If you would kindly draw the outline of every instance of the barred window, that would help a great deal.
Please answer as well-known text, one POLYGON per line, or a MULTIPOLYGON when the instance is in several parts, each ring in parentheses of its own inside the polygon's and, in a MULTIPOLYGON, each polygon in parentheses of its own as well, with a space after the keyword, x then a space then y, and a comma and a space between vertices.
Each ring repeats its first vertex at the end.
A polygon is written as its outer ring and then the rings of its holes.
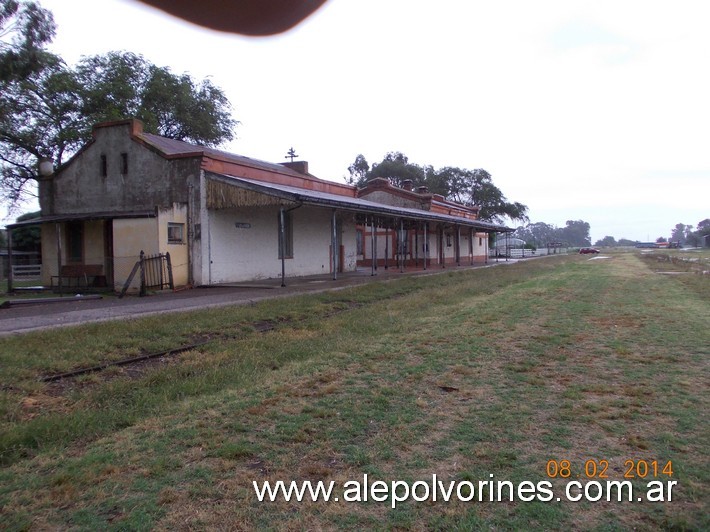
POLYGON ((168 244, 180 244, 184 243, 184 224, 180 223, 168 223, 168 244))

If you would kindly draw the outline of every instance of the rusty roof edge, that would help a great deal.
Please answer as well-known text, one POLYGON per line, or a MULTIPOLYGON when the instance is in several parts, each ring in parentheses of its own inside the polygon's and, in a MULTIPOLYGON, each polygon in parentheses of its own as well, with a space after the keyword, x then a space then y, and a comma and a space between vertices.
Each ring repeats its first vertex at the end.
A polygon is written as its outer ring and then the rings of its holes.
POLYGON ((230 152, 215 148, 199 146, 183 141, 144 132, 134 136, 134 138, 160 152, 161 155, 167 159, 173 159, 195 157, 202 157, 224 162, 232 163, 259 170, 267 170, 284 175, 333 186, 347 190, 351 190, 354 196, 357 190, 354 186, 323 179, 309 173, 304 174, 283 165, 230 152), (179 143, 185 146, 186 151, 173 153, 166 152, 159 139, 163 139, 169 142, 179 143))
POLYGON ((307 174, 301 173, 288 167, 283 165, 249 157, 213 149, 208 147, 204 156, 225 162, 231 162, 259 170, 265 170, 318 183, 322 183, 327 185, 349 190, 353 191, 353 197, 355 197, 357 187, 320 178, 309 173, 307 174), (238 158, 239 160, 232 160, 232 158, 238 158))

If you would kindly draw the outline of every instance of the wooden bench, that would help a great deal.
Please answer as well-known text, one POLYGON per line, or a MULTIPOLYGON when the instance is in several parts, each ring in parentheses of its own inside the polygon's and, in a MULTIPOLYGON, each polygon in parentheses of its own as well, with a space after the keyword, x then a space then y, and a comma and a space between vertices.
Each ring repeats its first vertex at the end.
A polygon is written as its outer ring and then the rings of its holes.
POLYGON ((65 288, 80 287, 84 288, 93 287, 106 287, 106 277, 103 273, 103 265, 87 264, 69 264, 61 266, 60 275, 51 277, 51 284, 52 288, 59 287, 65 288))

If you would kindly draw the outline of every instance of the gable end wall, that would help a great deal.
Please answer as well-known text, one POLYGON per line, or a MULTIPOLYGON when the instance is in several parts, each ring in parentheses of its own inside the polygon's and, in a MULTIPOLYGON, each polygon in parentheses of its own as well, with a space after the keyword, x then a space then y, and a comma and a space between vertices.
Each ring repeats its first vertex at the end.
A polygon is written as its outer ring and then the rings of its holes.
POLYGON ((124 127, 100 128, 95 131, 95 141, 82 151, 61 171, 54 178, 49 187, 43 187, 44 195, 51 194, 51 198, 42 198, 43 214, 79 214, 97 212, 124 212, 147 211, 187 201, 189 181, 195 182, 199 181, 200 157, 174 160, 167 160, 130 137, 130 127, 127 123, 124 127), (101 154, 107 157, 107 176, 101 176, 101 154), (128 155, 128 173, 122 174, 122 152, 128 155))

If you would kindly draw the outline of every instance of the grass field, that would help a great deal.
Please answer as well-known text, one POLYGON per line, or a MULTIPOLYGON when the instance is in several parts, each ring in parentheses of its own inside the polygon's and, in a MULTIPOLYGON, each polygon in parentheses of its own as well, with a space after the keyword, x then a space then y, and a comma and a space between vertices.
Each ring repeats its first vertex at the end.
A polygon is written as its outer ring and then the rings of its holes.
POLYGON ((252 306, 89 326, 0 339, 0 526, 9 529, 364 529, 634 529, 704 530, 710 529, 710 455, 708 357, 710 353, 710 276, 691 273, 663 275, 664 261, 629 252, 591 260, 585 256, 550 257, 496 267, 372 284, 348 290, 268 302, 252 306), (422 502, 344 502, 344 485, 367 474, 371 481, 431 481, 433 473, 443 482, 511 481, 550 482, 556 498, 543 500, 422 502), (267 481, 334 481, 339 502, 259 502, 251 484, 267 481), (634 501, 571 502, 563 494, 566 480, 620 481, 633 472, 634 501), (40 382, 42 376, 136 355, 208 341, 204 345, 177 355, 52 383, 40 382), (651 480, 676 481, 671 502, 636 501, 651 480), (547 477, 564 459, 570 462, 570 479, 547 477))

